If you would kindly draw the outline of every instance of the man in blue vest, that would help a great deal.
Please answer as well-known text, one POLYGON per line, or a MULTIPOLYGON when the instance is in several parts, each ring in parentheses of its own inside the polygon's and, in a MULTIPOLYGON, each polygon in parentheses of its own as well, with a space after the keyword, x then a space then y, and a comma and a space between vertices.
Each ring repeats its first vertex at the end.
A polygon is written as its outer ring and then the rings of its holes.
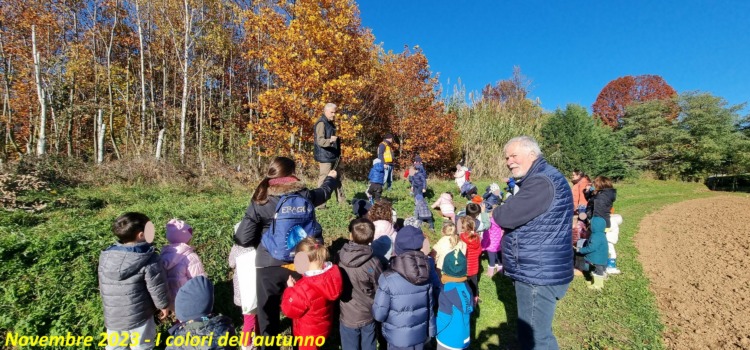
POLYGON ((395 158, 392 142, 393 142, 393 136, 391 133, 387 133, 384 138, 383 142, 380 143, 378 147, 378 157, 384 165, 385 173, 385 177, 384 190, 391 190, 392 182, 393 166, 395 158))
POLYGON ((511 139, 504 147, 507 166, 516 180, 517 192, 502 205, 493 210, 493 218, 505 232, 502 242, 502 260, 505 274, 514 280, 518 313, 518 339, 522 349, 558 349, 557 341, 552 331, 552 325, 557 301, 564 296, 573 277, 572 216, 572 192, 565 177, 555 168, 546 162, 536 141, 527 135, 511 139))
MULTIPOLYGON (((319 173, 318 186, 320 187, 328 174, 332 170, 338 170, 339 178, 342 178, 341 171, 337 169, 340 159, 340 142, 336 134, 336 127, 334 123, 337 112, 337 106, 332 103, 327 103, 324 107, 323 116, 316 122, 314 130, 314 158, 319 164, 319 173)), ((342 188, 336 190, 338 202, 342 203, 346 200, 342 188)))

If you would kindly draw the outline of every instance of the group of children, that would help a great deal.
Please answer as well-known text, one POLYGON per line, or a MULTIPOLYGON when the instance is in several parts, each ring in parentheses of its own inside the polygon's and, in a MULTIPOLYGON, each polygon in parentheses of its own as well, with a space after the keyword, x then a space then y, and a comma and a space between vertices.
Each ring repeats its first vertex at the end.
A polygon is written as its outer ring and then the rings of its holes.
MULTIPOLYGON (((503 231, 491 216, 491 210, 517 191, 511 181, 507 181, 507 197, 496 183, 490 185, 483 196, 472 194, 464 210, 457 212, 450 192, 442 193, 431 207, 439 210, 445 221, 442 226, 442 236, 433 247, 421 228, 424 222, 434 229, 433 214, 425 201, 426 173, 420 159, 411 170, 411 191, 415 201, 415 215, 399 223, 390 202, 379 198, 382 188, 382 164, 376 159, 370 174, 369 203, 348 226, 349 241, 331 258, 328 247, 311 237, 305 238, 294 247, 294 269, 303 277, 296 279, 290 276, 281 299, 281 310, 293 323, 293 336, 329 337, 338 305, 339 333, 343 349, 376 349, 377 338, 387 343, 389 349, 421 349, 435 337, 439 349, 466 349, 470 342, 470 315, 479 306, 479 263, 482 252, 487 251, 487 277, 503 270, 499 254, 503 231)), ((101 252, 98 273, 107 331, 141 341, 155 338, 154 307, 160 310, 159 319, 166 320, 173 312, 177 322, 168 330, 171 335, 235 334, 230 318, 213 312, 213 285, 207 277, 200 259, 189 243, 194 235, 191 226, 182 220, 172 219, 166 225, 166 238, 169 243, 158 253, 152 245, 154 230, 148 216, 138 213, 126 213, 114 220, 113 231, 119 242, 101 252)), ((619 273, 614 262, 620 216, 610 214, 617 194, 608 178, 599 176, 589 185, 584 174, 574 175, 574 192, 579 191, 586 201, 576 200, 577 221, 574 225, 574 246, 582 263, 576 267, 593 270, 591 288, 602 289, 605 275, 619 273)), ((229 253, 229 266, 233 269, 234 303, 242 308, 244 347, 254 347, 252 335, 256 328, 255 312, 257 308, 255 249, 234 245, 229 253)), ((461 193, 468 183, 476 189, 466 177, 456 178, 461 193)), ((299 349, 316 349, 315 345, 304 345, 299 349)), ((215 337, 210 348, 220 348, 215 337)), ((468 172, 459 166, 456 171, 468 172)))

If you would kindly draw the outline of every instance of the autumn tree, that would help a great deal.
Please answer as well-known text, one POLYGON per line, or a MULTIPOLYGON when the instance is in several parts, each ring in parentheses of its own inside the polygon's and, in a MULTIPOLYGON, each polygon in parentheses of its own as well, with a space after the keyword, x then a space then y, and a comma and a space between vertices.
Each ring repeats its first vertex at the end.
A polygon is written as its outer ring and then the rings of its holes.
POLYGON ((358 11, 355 4, 347 0, 330 0, 322 1, 302 0, 294 2, 280 1, 275 4, 267 4, 247 13, 246 29, 249 41, 258 36, 264 37, 259 46, 251 48, 247 54, 249 58, 262 61, 264 69, 268 72, 267 89, 259 94, 252 107, 260 112, 260 117, 249 125, 253 133, 253 141, 250 146, 257 146, 260 156, 291 155, 304 163, 311 159, 309 151, 313 136, 313 124, 322 114, 322 108, 327 102, 338 104, 340 113, 337 117, 338 135, 343 141, 343 157, 346 161, 366 158, 368 154, 358 136, 361 129, 357 116, 347 111, 356 110, 360 102, 357 97, 358 93, 365 85, 365 78, 374 62, 372 34, 361 27, 358 11))
MULTIPOLYGON (((661 77, 657 75, 641 75, 637 76, 626 76, 618 78, 610 82, 602 89, 592 107, 593 112, 595 116, 611 127, 618 128, 622 125, 626 107, 635 102, 643 102, 658 99, 667 101, 676 95, 676 91, 661 77)), ((677 107, 674 103, 670 103, 665 117, 671 120, 676 118, 678 113, 677 107)))

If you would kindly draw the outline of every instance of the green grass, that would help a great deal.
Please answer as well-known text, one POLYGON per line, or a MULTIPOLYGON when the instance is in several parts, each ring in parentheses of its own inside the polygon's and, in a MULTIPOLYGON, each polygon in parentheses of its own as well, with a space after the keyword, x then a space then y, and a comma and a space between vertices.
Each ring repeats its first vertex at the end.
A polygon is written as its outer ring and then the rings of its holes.
MULTIPOLYGON (((216 285, 216 311, 230 315, 240 326, 240 315, 232 303, 231 275, 226 260, 232 244, 232 226, 242 217, 253 189, 230 189, 225 186, 203 191, 190 187, 130 186, 113 185, 99 188, 71 188, 32 195, 51 204, 43 212, 32 214, 20 211, 0 214, 0 332, 0 341, 4 341, 5 329, 28 335, 74 334, 97 335, 104 329, 96 273, 99 251, 115 241, 109 228, 113 219, 125 211, 141 211, 150 216, 157 226, 157 247, 165 244, 163 225, 172 217, 182 218, 194 227, 195 234, 192 242, 203 261, 207 272, 216 285)), ((589 291, 580 277, 574 281, 567 295, 559 304, 554 327, 562 348, 662 348, 661 337, 662 325, 634 246, 633 237, 643 216, 667 204, 712 195, 701 184, 640 180, 618 185, 618 200, 614 207, 624 218, 618 250, 618 263, 624 274, 609 278, 602 293, 589 291)), ((497 275, 491 280, 485 276, 480 276, 480 294, 483 300, 476 315, 473 348, 492 349, 514 348, 517 343, 515 339, 516 310, 513 286, 507 278, 497 275)), ((329 203, 329 208, 317 212, 328 242, 347 236, 346 227, 352 217, 350 205, 329 203)), ((392 200, 400 218, 413 215, 413 203, 405 181, 397 181, 392 191, 383 194, 392 200)), ((453 191, 457 208, 465 205, 465 200, 457 196, 455 184, 449 181, 430 181, 427 198, 432 201, 444 191, 453 191)), ((364 198, 365 183, 348 182, 345 189, 348 198, 364 198)), ((442 223, 436 211, 436 231, 429 234, 433 243, 438 239, 442 223)), ((477 181, 481 192, 491 181, 477 181)), ((486 257, 482 256, 482 265, 486 265, 486 257)))

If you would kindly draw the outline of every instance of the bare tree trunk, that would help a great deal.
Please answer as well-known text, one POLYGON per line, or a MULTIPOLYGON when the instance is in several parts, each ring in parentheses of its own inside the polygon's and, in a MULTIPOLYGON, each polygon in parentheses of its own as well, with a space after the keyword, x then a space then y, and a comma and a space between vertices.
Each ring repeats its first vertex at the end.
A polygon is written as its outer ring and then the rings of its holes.
POLYGON ((6 116, 6 110, 7 112, 7 117, 6 132, 5 134, 6 140, 5 144, 11 144, 20 157, 22 153, 14 139, 13 134, 12 110, 10 106, 10 94, 9 79, 12 69, 11 58, 6 56, 5 54, 2 37, 2 33, 0 33, 0 56, 3 60, 4 67, 3 86, 4 90, 3 99, 3 116, 6 116))
POLYGON ((181 108, 180 133, 180 159, 183 164, 185 160, 185 146, 186 118, 189 88, 188 83, 189 51, 192 44, 190 41, 190 34, 192 27, 192 12, 189 7, 189 0, 184 0, 185 19, 184 38, 184 48, 182 65, 183 85, 181 108))
POLYGON ((139 41, 140 63, 141 96, 141 116, 140 123, 141 121, 140 140, 140 147, 143 147, 145 140, 145 121, 147 117, 146 114, 146 98, 145 75, 144 48, 142 28, 140 12, 139 0, 135 0, 135 6, 137 26, 139 41))
POLYGON ((158 162, 161 158, 162 151, 162 147, 164 139, 165 129, 163 128, 159 131, 158 135, 156 148, 155 157, 158 162))
POLYGON ((46 142, 45 128, 46 122, 46 98, 44 89, 42 88, 40 74, 40 57, 37 50, 36 41, 35 25, 32 25, 32 52, 34 64, 34 76, 36 85, 37 95, 40 106, 40 114, 36 152, 37 156, 41 156, 45 154, 46 142))
POLYGON ((103 162, 104 152, 104 135, 106 130, 106 126, 103 122, 102 115, 102 109, 98 109, 98 116, 96 122, 97 126, 96 131, 98 133, 97 138, 98 149, 97 156, 96 160, 97 164, 101 164, 103 162))
POLYGON ((120 153, 118 147, 114 138, 113 123, 114 112, 113 97, 113 87, 111 75, 111 53, 113 44, 114 32, 117 25, 118 19, 117 15, 115 15, 114 20, 110 34, 109 44, 107 47, 107 73, 108 83, 109 105, 109 132, 110 140, 113 146, 113 149, 117 158, 117 159, 121 159, 120 153))

